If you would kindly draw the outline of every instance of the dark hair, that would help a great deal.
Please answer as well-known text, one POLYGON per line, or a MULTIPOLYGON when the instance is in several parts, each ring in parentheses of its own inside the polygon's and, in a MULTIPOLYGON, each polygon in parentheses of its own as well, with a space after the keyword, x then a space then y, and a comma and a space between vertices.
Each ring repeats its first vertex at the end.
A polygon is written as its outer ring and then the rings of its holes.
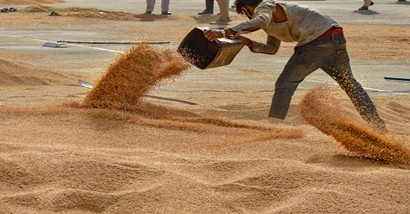
POLYGON ((262 2, 262 0, 236 0, 234 4, 235 4, 236 12, 239 14, 243 14, 243 10, 242 12, 243 7, 248 6, 256 6, 262 2))

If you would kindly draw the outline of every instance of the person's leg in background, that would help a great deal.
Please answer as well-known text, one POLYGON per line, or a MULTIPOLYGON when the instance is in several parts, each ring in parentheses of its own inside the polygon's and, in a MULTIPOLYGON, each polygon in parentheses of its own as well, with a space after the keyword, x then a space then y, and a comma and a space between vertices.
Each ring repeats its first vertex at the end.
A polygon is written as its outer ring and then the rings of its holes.
POLYGON ((371 0, 363 0, 363 4, 364 3, 362 7, 358 9, 361 10, 368 10, 368 8, 374 4, 371 0))
POLYGON ((171 13, 169 11, 169 6, 170 0, 163 0, 161 1, 161 5, 162 13, 160 14, 165 15, 171 15, 171 13))
POLYGON ((204 11, 199 13, 198 14, 198 15, 213 14, 214 6, 214 0, 205 0, 205 5, 206 7, 204 11))
POLYGON ((218 19, 216 21, 209 23, 212 24, 226 24, 230 22, 231 21, 229 15, 229 0, 217 0, 218 5, 220 10, 220 14, 218 19))
POLYGON ((153 12, 155 5, 155 0, 146 0, 147 7, 146 8, 145 14, 151 14, 153 12))

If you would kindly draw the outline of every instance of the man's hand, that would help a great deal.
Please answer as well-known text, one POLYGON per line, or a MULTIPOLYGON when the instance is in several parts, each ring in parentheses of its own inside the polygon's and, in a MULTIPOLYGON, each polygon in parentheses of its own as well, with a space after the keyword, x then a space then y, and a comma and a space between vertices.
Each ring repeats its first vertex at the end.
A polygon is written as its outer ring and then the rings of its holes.
POLYGON ((222 30, 205 30, 204 32, 204 36, 210 41, 214 41, 218 38, 222 38, 224 37, 221 31, 222 30))
POLYGON ((226 37, 231 39, 235 37, 236 33, 235 31, 234 31, 230 28, 226 29, 225 28, 225 33, 226 37))
POLYGON ((236 32, 229 28, 227 29, 214 29, 206 30, 204 31, 204 35, 208 40, 213 41, 217 39, 217 38, 221 38, 225 37, 228 38, 233 39, 236 33, 236 32))
POLYGON ((242 36, 238 36, 234 38, 241 40, 244 45, 250 47, 248 48, 252 48, 253 44, 252 40, 251 40, 248 38, 242 36))

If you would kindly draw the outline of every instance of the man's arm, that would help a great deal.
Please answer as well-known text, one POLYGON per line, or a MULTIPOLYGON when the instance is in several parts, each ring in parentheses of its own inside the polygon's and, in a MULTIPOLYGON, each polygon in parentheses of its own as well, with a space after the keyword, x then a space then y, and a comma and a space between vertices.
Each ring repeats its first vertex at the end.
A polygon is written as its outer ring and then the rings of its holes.
POLYGON ((272 20, 274 14, 275 14, 276 10, 276 6, 272 4, 262 4, 255 8, 253 18, 245 22, 239 24, 231 28, 234 32, 242 34, 245 33, 253 32, 259 29, 267 27, 272 20))
POLYGON ((282 42, 274 37, 268 36, 267 39, 266 43, 262 43, 250 40, 251 39, 242 36, 236 37, 241 40, 244 45, 248 46, 251 51, 255 53, 261 53, 270 54, 272 55, 276 54, 279 49, 281 43, 282 42))
POLYGON ((264 43, 254 42, 253 46, 252 51, 256 53, 260 53, 271 54, 271 55, 276 54, 279 49, 281 42, 281 41, 276 38, 271 36, 267 36, 267 40, 266 43, 264 43))

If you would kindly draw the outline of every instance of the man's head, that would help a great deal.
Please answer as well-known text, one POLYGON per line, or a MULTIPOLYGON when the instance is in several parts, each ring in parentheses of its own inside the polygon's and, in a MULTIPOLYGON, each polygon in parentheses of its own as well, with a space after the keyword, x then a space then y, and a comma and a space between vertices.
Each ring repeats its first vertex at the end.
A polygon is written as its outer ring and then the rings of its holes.
POLYGON ((234 4, 235 4, 236 12, 239 14, 244 14, 249 18, 251 19, 255 8, 263 1, 261 0, 236 0, 234 4))

